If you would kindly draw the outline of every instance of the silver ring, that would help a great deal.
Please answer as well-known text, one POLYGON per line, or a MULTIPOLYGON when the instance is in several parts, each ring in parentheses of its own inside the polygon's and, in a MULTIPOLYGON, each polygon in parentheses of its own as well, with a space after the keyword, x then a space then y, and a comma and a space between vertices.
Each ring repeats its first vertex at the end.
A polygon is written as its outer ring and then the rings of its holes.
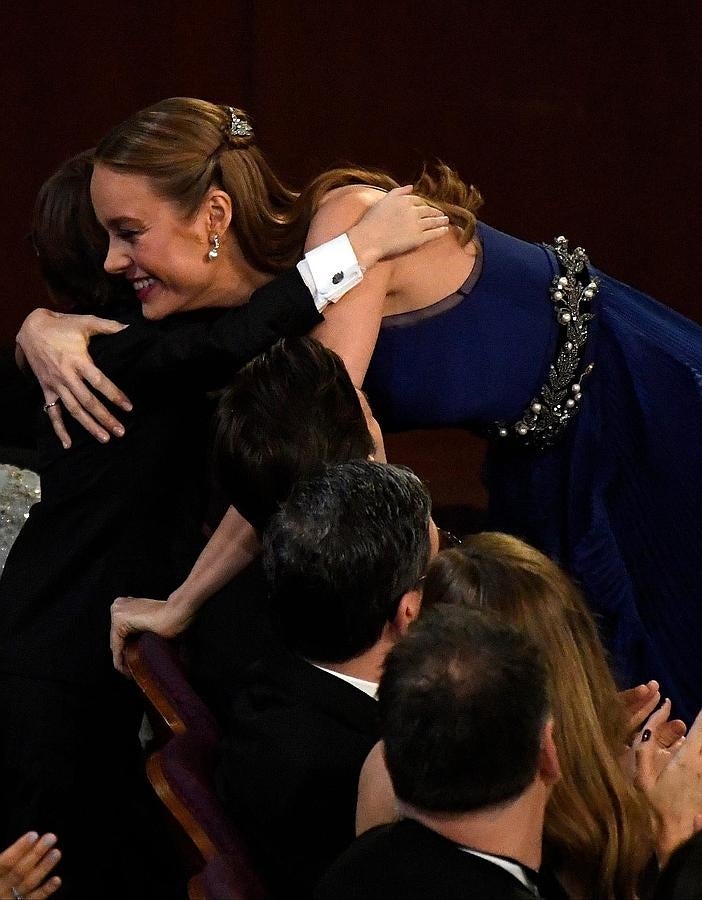
POLYGON ((47 413, 49 409, 53 407, 59 403, 59 398, 58 398, 53 401, 45 404, 43 406, 43 411, 47 413))
POLYGON ((11 891, 13 900, 25 900, 25 898, 17 891, 15 887, 11 887, 11 891))

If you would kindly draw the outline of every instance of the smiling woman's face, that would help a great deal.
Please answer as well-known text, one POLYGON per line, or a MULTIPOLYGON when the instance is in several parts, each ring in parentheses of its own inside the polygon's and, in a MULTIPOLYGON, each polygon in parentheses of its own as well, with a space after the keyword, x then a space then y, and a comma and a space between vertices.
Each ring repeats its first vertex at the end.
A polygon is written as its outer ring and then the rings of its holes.
POLYGON ((186 218, 174 204, 156 194, 148 176, 118 172, 98 163, 94 168, 91 184, 91 197, 97 218, 109 235, 109 247, 104 266, 107 273, 123 275, 132 284, 146 319, 161 319, 173 313, 215 305, 213 295, 218 266, 209 260, 211 224, 206 205, 191 218, 186 218))

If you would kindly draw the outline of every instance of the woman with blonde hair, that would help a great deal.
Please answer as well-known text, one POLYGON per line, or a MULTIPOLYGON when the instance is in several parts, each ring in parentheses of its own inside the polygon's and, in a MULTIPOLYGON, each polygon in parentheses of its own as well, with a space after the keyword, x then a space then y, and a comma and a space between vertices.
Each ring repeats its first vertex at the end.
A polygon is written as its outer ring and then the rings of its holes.
POLYGON ((554 788, 547 808, 544 833, 548 857, 573 897, 626 900, 635 896, 637 881, 654 851, 647 804, 626 779, 619 758, 627 736, 626 718, 593 621, 577 588, 557 565, 541 553, 515 537, 499 533, 484 533, 467 537, 462 546, 445 551, 430 568, 424 586, 425 605, 444 603, 480 609, 523 630, 544 652, 551 681, 556 743, 562 776, 554 788))
MULTIPOLYGON (((550 246, 526 243, 475 221, 481 195, 442 164, 420 177, 413 189, 447 214, 451 226, 439 240, 375 265, 345 304, 331 310, 315 335, 342 356, 357 388, 364 384, 382 426, 391 430, 440 426, 470 427, 493 438, 488 467, 492 522, 503 530, 520 534, 563 563, 580 582, 592 608, 598 612, 624 686, 655 677, 685 715, 702 706, 702 610, 695 552, 700 545, 702 394, 696 374, 702 367, 702 329, 591 266, 585 252, 560 237, 550 246)), ((170 98, 141 111, 116 127, 98 148, 91 196, 111 240, 105 268, 130 280, 149 318, 198 306, 187 264, 177 251, 183 234, 164 232, 157 203, 143 204, 145 188, 150 200, 177 206, 186 218, 213 192, 221 202, 208 220, 202 254, 213 253, 214 265, 231 268, 231 290, 239 297, 260 280, 293 264, 302 252, 344 231, 397 182, 387 175, 358 167, 325 171, 298 195, 279 181, 256 144, 250 120, 243 110, 191 98, 170 98)), ((56 341, 72 323, 39 319, 19 337, 51 403, 85 394, 80 372, 93 371, 81 355, 59 367, 37 361, 36 344, 56 341)), ((172 634, 189 619, 173 606, 152 610, 135 603, 132 624, 172 634)))
MULTIPOLYGON (((503 533, 489 532, 468 536, 462 545, 442 552, 431 565, 424 582, 423 607, 434 607, 443 604, 478 609, 524 631, 543 652, 550 676, 555 740, 562 774, 548 802, 544 830, 545 856, 572 897, 590 900, 632 900, 657 847, 652 821, 656 818, 644 794, 635 788, 621 761, 630 733, 629 714, 611 676, 595 624, 576 586, 554 562, 521 540, 503 533)), ((382 745, 377 745, 370 754, 359 781, 358 833, 393 817, 393 800, 382 757, 382 745)), ((666 722, 671 707, 668 700, 649 721, 660 758, 650 780, 653 785, 670 755, 661 745, 674 742, 685 730, 682 722, 666 722)))

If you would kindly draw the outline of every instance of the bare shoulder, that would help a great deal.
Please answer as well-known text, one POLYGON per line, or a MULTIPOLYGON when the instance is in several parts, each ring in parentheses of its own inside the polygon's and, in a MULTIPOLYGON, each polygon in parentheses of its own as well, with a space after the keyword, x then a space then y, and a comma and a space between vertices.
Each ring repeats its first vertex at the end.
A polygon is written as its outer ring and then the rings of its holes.
POLYGON ((348 185, 329 191, 323 198, 311 221, 306 241, 305 250, 310 249, 346 231, 358 221, 368 209, 386 195, 384 191, 365 185, 348 185))

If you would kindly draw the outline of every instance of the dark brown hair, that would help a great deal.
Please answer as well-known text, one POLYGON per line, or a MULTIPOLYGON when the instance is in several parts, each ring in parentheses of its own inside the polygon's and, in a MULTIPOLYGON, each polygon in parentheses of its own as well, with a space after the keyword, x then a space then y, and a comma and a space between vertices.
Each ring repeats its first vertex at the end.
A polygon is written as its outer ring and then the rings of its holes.
POLYGON ((107 249, 107 236, 95 218, 90 197, 90 182, 93 166, 93 149, 82 152, 68 160, 42 184, 36 199, 33 218, 32 239, 38 258, 40 270, 53 301, 58 307, 75 312, 90 311, 112 300, 129 297, 133 303, 133 292, 127 288, 124 279, 108 276, 103 267, 107 249))
POLYGON ((310 337, 291 337, 281 340, 237 372, 230 386, 222 395, 215 416, 215 461, 220 481, 230 502, 261 532, 280 503, 286 499, 297 480, 318 473, 325 465, 367 458, 375 449, 356 391, 342 361, 337 354, 310 337))

